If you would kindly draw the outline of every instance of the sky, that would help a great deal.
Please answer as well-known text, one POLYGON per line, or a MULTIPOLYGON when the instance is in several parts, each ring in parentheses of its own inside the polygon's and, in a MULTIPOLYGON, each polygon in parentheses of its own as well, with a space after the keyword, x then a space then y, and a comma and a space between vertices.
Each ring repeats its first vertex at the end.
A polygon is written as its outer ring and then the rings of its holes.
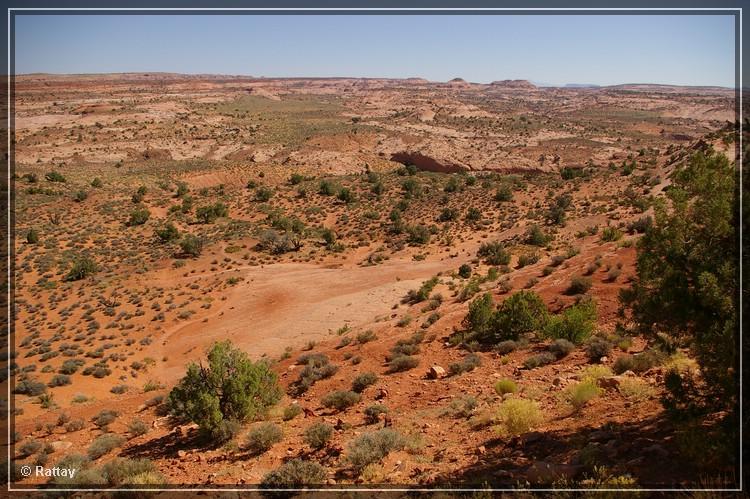
POLYGON ((632 83, 735 86, 735 33, 733 16, 721 15, 347 15, 255 15, 68 15, 60 16, 17 14, 15 18, 15 74, 40 73, 172 72, 194 74, 220 74, 277 77, 306 76, 390 77, 395 78, 420 77, 433 81, 445 81, 458 77, 475 83, 507 79, 524 79, 551 85, 578 83, 605 85, 632 83))

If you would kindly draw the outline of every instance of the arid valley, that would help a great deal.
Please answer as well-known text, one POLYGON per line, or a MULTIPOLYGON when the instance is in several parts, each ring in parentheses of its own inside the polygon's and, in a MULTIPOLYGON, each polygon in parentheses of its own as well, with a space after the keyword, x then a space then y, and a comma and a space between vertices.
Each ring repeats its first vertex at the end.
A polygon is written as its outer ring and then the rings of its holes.
MULTIPOLYGON (((638 328, 626 296, 637 278, 640 241, 658 220, 657 209, 679 202, 667 197, 678 175, 697 156, 737 160, 734 89, 653 85, 541 87, 519 79, 480 84, 457 79, 272 78, 154 73, 92 75, 22 75, 14 81, 14 355, 9 359, 14 429, 11 453, 14 466, 65 462, 80 469, 76 479, 52 478, 52 485, 338 486, 607 488, 721 486, 731 482, 732 467, 711 442, 724 414, 718 410, 687 422, 669 417, 664 379, 702 377, 694 350, 638 328), (170 395, 192 362, 205 369, 208 349, 226 340, 278 381, 278 393, 250 417, 212 422, 211 433, 170 395), (137 470, 118 479, 114 467, 137 470)), ((48 477, 23 477, 10 469, 18 488, 42 485, 48 477)))

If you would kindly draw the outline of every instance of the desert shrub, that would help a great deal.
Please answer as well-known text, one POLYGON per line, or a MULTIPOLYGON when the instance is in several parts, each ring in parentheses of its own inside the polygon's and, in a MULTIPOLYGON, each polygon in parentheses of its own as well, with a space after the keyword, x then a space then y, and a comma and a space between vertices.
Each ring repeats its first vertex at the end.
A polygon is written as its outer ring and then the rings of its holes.
POLYGON ((500 202, 507 202, 512 201, 513 197, 513 193, 511 187, 506 184, 502 184, 497 190, 494 197, 495 201, 500 202))
POLYGON ((137 418, 132 420, 128 423, 127 429, 129 433, 134 437, 143 435, 147 433, 149 429, 148 425, 143 421, 137 418))
POLYGON ((445 413, 455 418, 469 418, 478 406, 478 402, 475 396, 468 395, 463 395, 454 398, 449 405, 449 406, 445 413))
POLYGON ((477 256, 483 259, 489 265, 507 265, 510 261, 511 255, 505 248, 503 244, 498 241, 493 242, 487 242, 481 244, 477 252, 477 256))
POLYGON ((41 450, 43 445, 41 441, 35 440, 26 440, 18 449, 19 457, 26 457, 31 455, 41 450))
POLYGON ((371 330, 367 330, 357 334, 356 338, 358 343, 361 344, 367 343, 367 342, 375 340, 377 337, 375 333, 371 330))
POLYGON ((338 411, 342 411, 356 404, 361 398, 360 394, 352 391, 340 390, 329 393, 320 401, 324 407, 336 409, 338 411))
POLYGON ((196 257, 200 256, 203 247, 203 243, 201 239, 194 235, 190 234, 186 234, 181 240, 179 244, 182 254, 187 256, 196 257))
POLYGON ((567 400, 573 407, 577 411, 583 407, 591 400, 599 395, 600 390, 597 386, 596 381, 592 379, 584 379, 584 380, 567 388, 564 393, 567 400))
POLYGON ((245 353, 233 347, 229 341, 215 343, 208 353, 208 366, 191 363, 188 367, 186 374, 169 394, 168 401, 172 413, 195 422, 205 434, 210 434, 216 430, 221 422, 227 420, 244 421, 256 418, 264 414, 268 407, 278 402, 281 397, 281 391, 278 385, 276 374, 265 361, 252 362, 245 353))
POLYGON ((526 359, 523 364, 526 369, 532 369, 546 365, 554 362, 557 358, 553 353, 549 352, 543 352, 532 356, 526 359))
POLYGON ((62 374, 68 375, 73 374, 78 371, 78 369, 82 366, 84 362, 79 359, 66 359, 63 363, 59 371, 62 374))
POLYGON ((575 345, 569 341, 565 339, 555 339, 549 347, 548 350, 559 359, 563 358, 570 354, 575 348, 575 345))
POLYGON ((368 465, 379 462, 392 451, 401 449, 404 444, 402 436, 397 432, 393 430, 385 428, 377 431, 365 433, 354 439, 348 446, 347 460, 356 471, 360 472, 368 465))
POLYGON ((71 384, 71 380, 69 375, 64 374, 57 374, 52 378, 48 384, 48 386, 53 387, 63 386, 71 384))
POLYGON ((472 267, 468 264, 463 264, 459 267, 458 274, 461 278, 466 278, 464 279, 471 277, 472 271, 472 267))
POLYGON ((622 232, 615 227, 607 226, 602 231, 601 236, 601 240, 605 242, 610 242, 619 240, 623 236, 622 232))
POLYGON ((508 394, 516 393, 518 388, 515 382, 510 379, 506 378, 497 381, 494 385, 494 388, 497 393, 502 396, 508 394))
POLYGON ((124 440, 122 437, 111 433, 106 433, 96 438, 90 445, 87 452, 90 459, 95 460, 103 456, 123 444, 124 440))
POLYGON ((546 245, 551 241, 551 237, 544 233, 542 229, 538 225, 534 225, 529 228, 527 233, 526 240, 527 244, 541 247, 546 245))
POLYGON ((295 172, 290 175, 289 182, 292 185, 296 185, 304 181, 305 177, 301 174, 295 172))
POLYGON ((293 396, 298 396, 304 393, 317 381, 330 377, 338 370, 337 366, 330 364, 328 357, 323 354, 308 354, 298 358, 298 363, 305 366, 300 373, 298 379, 289 386, 289 393, 293 396))
POLYGON ((261 186, 256 189, 254 200, 260 202, 267 202, 273 197, 274 193, 273 189, 265 186, 261 186))
POLYGON ((283 489, 285 488, 296 489, 324 484, 326 477, 325 469, 317 462, 307 461, 299 459, 294 459, 285 463, 277 469, 270 472, 263 476, 260 485, 261 488, 274 489, 283 489))
POLYGON ((430 294, 439 281, 438 277, 435 277, 423 282, 418 290, 410 290, 407 295, 402 301, 404 303, 408 303, 413 304, 418 303, 424 301, 428 299, 430 294))
POLYGON ((380 416, 382 414, 388 414, 388 408, 381 404, 375 404, 365 408, 364 412, 365 420, 366 424, 375 424, 379 422, 380 416))
POLYGON ((337 195, 337 199, 347 204, 354 202, 355 198, 354 194, 351 189, 345 187, 340 189, 337 195))
POLYGON ((590 337, 596 325, 596 303, 592 300, 584 300, 570 307, 561 313, 553 316, 549 319, 544 327, 544 333, 547 337, 559 339, 560 338, 565 339, 577 345, 582 343, 590 337))
POLYGON ((65 430, 70 433, 82 430, 85 426, 84 420, 80 418, 76 418, 78 419, 73 419, 64 425, 65 430))
POLYGON ((94 424, 101 429, 107 429, 108 425, 115 421, 119 415, 117 411, 105 409, 99 412, 93 419, 94 424))
POLYGON ((352 390, 355 392, 360 393, 369 386, 375 383, 378 378, 376 374, 372 372, 368 372, 357 375, 352 382, 352 390))
POLYGON ((245 448, 255 455, 259 455, 269 450, 275 444, 279 442, 283 439, 283 433, 281 428, 276 424, 269 422, 264 422, 255 426, 248 434, 245 441, 245 448))
POLYGON ((650 398, 654 396, 656 392, 656 390, 644 380, 637 378, 624 377, 619 383, 618 388, 619 393, 625 398, 632 401, 639 402, 650 398))
POLYGON ((566 294, 572 295, 585 294, 591 288, 592 284, 592 280, 590 277, 582 276, 576 276, 572 278, 572 279, 567 289, 566 290, 566 294))
POLYGON ((82 190, 78 190, 74 195, 73 200, 76 202, 82 202, 86 200, 88 196, 87 192, 82 190))
POLYGON ((101 179, 97 177, 93 179, 90 184, 92 188, 101 188, 103 185, 103 183, 101 179))
POLYGON ((417 245, 424 245, 429 243, 431 236, 429 229, 425 226, 420 224, 421 225, 416 225, 407 227, 406 231, 408 235, 408 240, 410 244, 417 245))
POLYGON ((628 224, 628 232, 633 233, 646 233, 653 225, 653 220, 651 216, 645 216, 634 221, 628 224))
POLYGON ((217 203, 210 205, 199 207, 196 211, 196 217, 199 222, 205 224, 213 223, 218 218, 224 217, 228 216, 228 208, 224 203, 217 203))
POLYGON ((42 394, 46 392, 47 386, 43 383, 33 379, 29 378, 24 378, 16 384, 14 392, 18 394, 22 394, 32 396, 37 396, 42 394))
POLYGON ((507 435, 517 435, 526 433, 538 425, 544 420, 540 409, 538 405, 535 401, 518 398, 510 398, 501 403, 497 413, 497 419, 501 426, 501 431, 507 435))
POLYGON ((389 373, 393 373, 400 372, 412 369, 416 367, 419 363, 419 359, 417 357, 409 355, 397 355, 390 360, 388 370, 389 373))
POLYGON ((540 258, 539 254, 535 252, 531 252, 529 253, 525 253, 519 256, 518 263, 518 269, 538 262, 540 258))
POLYGON ((437 219, 438 222, 448 222, 457 220, 459 217, 459 211, 458 209, 446 207, 441 212, 438 216, 437 219))
POLYGON ((586 344, 586 352, 590 362, 598 362, 601 358, 609 355, 613 345, 606 339, 599 336, 592 336, 586 344))
POLYGON ((114 459, 104 464, 101 469, 102 476, 106 479, 109 485, 117 486, 127 484, 133 484, 133 480, 144 474, 159 473, 151 460, 147 459, 114 458, 114 459))
POLYGON ((26 236, 26 240, 28 244, 38 244, 40 240, 39 233, 38 231, 32 228, 27 231, 26 236))
POLYGON ((509 296, 493 313, 491 296, 487 294, 472 301, 469 307, 469 313, 464 320, 464 324, 475 334, 478 341, 488 344, 496 344, 506 340, 517 340, 520 335, 538 330, 546 322, 548 313, 545 305, 539 296, 533 291, 521 291, 509 296))
POLYGON ((327 180, 322 180, 319 184, 318 194, 325 196, 333 196, 336 192, 336 186, 331 182, 327 180))
POLYGON ((179 238, 179 232, 177 228, 172 223, 168 223, 161 227, 156 229, 155 234, 161 242, 168 242, 176 240, 179 238))
POLYGON ((494 349, 500 354, 503 355, 510 353, 518 348, 518 343, 513 340, 506 340, 502 341, 495 345, 494 349))
POLYGON ((66 182, 66 178, 60 173, 54 170, 51 171, 45 174, 45 179, 50 182, 55 182, 64 183, 66 182))
POLYGON ((72 281, 81 280, 97 272, 98 268, 94 260, 85 255, 74 258, 71 268, 65 277, 65 281, 72 281))
POLYGON ((626 371, 632 371, 635 373, 642 373, 660 364, 664 359, 664 354, 654 350, 648 350, 635 355, 625 354, 617 358, 612 366, 615 373, 620 374, 626 371))
POLYGON ((304 442, 313 449, 318 450, 324 448, 330 441, 333 435, 333 427, 330 425, 323 422, 319 422, 313 424, 304 431, 303 438, 304 442))
POLYGON ((133 210, 130 214, 127 224, 129 226, 136 226, 145 224, 150 217, 150 211, 144 206, 140 206, 133 210))
POLYGON ((466 372, 470 372, 481 364, 481 359, 478 355, 474 353, 470 353, 463 359, 460 362, 452 363, 448 366, 448 373, 452 376, 461 374, 466 372))
POLYGON ((297 404, 291 404, 285 408, 282 417, 284 421, 288 421, 293 419, 302 413, 303 409, 297 404))

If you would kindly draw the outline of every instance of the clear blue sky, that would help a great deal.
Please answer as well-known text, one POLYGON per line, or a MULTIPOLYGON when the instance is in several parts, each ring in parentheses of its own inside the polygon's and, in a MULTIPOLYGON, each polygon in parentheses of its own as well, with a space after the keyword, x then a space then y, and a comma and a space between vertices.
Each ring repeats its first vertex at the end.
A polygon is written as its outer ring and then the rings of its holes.
POLYGON ((420 77, 439 82, 458 77, 477 83, 503 79, 526 79, 550 84, 589 83, 605 85, 623 83, 649 83, 734 86, 734 21, 732 16, 681 15, 665 16, 496 15, 492 16, 424 15, 378 16, 293 15, 279 16, 249 15, 220 15, 100 16, 72 15, 58 16, 16 15, 15 73, 49 72, 54 73, 163 72, 290 76, 420 77))

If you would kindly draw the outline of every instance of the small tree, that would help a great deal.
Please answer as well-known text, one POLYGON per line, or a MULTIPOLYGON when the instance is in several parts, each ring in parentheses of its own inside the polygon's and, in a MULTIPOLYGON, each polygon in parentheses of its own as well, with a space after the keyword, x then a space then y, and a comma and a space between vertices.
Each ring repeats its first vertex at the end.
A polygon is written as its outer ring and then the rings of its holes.
POLYGON ((208 365, 190 363, 186 374, 169 394, 168 403, 174 415, 194 421, 206 435, 211 435, 221 428, 223 421, 235 421, 242 422, 258 418, 271 406, 280 400, 282 393, 277 381, 277 376, 264 361, 252 362, 245 353, 233 347, 230 341, 215 343, 208 353, 208 365))

